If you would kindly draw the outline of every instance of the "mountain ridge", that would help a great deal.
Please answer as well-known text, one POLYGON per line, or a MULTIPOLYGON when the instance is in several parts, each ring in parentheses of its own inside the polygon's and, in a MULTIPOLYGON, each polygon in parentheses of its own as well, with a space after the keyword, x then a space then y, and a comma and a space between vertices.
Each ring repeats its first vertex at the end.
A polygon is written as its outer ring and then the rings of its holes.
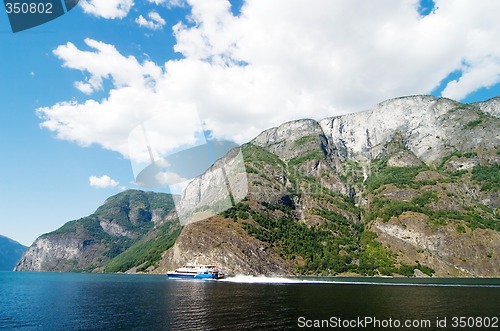
MULTIPOLYGON (((180 201, 181 211, 197 220, 214 214, 205 221, 185 222, 173 245, 159 253, 158 247, 153 263, 149 257, 134 260, 142 263, 113 271, 144 271, 161 273, 187 262, 204 261, 223 265, 229 273, 280 275, 298 274, 416 275, 431 275, 443 277, 491 277, 500 275, 499 166, 500 162, 499 131, 500 98, 494 98, 480 103, 464 104, 448 99, 429 96, 412 96, 387 100, 368 111, 316 120, 307 119, 292 121, 264 131, 237 151, 231 151, 203 174, 190 183, 180 201), (228 167, 239 155, 244 159, 244 174, 228 167), (234 194, 227 210, 219 206, 228 205, 228 195, 219 189, 229 185, 234 194), (207 214, 207 201, 219 208, 207 214)), ((155 243, 172 242, 173 236, 155 243)), ((177 213, 170 211, 168 217, 173 220, 177 213)), ((159 238, 150 232, 150 239, 159 238)))
POLYGON ((68 222, 58 229, 50 233, 40 236, 27 250, 16 267, 15 271, 104 271, 106 265, 118 256, 140 242, 150 231, 156 231, 163 227, 168 227, 170 220, 168 213, 173 209, 174 204, 170 195, 162 193, 144 192, 136 190, 129 190, 108 198, 103 205, 98 208, 95 213, 81 219, 68 222))

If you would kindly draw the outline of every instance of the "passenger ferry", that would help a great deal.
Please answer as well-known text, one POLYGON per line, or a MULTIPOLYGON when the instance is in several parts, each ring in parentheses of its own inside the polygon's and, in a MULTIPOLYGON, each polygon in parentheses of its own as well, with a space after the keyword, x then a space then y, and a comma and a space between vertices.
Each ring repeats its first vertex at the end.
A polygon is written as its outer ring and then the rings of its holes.
POLYGON ((167 272, 168 278, 183 278, 206 279, 220 279, 224 278, 224 274, 217 266, 213 265, 188 264, 187 264, 183 266, 172 271, 167 272))

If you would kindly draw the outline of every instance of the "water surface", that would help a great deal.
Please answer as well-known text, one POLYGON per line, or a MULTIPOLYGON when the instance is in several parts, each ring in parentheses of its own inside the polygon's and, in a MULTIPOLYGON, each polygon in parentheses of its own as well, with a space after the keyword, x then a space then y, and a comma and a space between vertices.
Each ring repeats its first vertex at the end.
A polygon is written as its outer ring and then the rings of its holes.
POLYGON ((424 280, 375 278, 264 278, 238 277, 220 281, 184 280, 171 280, 162 275, 86 274, 56 273, 24 273, 0 272, 0 329, 19 330, 234 330, 290 330, 299 329, 299 319, 313 321, 335 318, 350 319, 373 317, 378 319, 425 320, 447 319, 449 330, 452 317, 500 317, 500 279, 478 280, 450 280, 428 279, 424 280))

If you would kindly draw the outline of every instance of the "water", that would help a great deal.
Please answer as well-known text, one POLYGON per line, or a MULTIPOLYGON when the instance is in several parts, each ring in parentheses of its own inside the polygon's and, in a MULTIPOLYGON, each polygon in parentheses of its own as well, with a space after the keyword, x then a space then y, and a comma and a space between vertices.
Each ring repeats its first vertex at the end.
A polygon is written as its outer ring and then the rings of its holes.
POLYGON ((447 327, 451 330, 452 317, 500 317, 500 280, 427 280, 412 284, 416 280, 379 278, 375 279, 357 278, 340 279, 336 278, 266 278, 238 277, 220 281, 170 280, 165 276, 155 275, 40 273, 24 273, 2 272, 0 276, 0 329, 13 330, 292 330, 299 329, 299 321, 304 325, 319 320, 341 319, 346 320, 373 317, 379 320, 429 320, 433 327, 420 329, 436 329, 436 318, 442 320, 446 317, 447 327))

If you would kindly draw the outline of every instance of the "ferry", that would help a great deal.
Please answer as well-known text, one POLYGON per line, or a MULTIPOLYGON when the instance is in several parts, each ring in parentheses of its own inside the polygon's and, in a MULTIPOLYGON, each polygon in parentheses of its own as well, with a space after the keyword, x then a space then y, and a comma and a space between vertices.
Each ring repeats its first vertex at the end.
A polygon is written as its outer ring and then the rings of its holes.
POLYGON ((213 265, 188 264, 187 264, 183 266, 172 271, 167 272, 167 276, 170 278, 182 278, 205 279, 220 279, 224 278, 224 274, 217 266, 213 265))

